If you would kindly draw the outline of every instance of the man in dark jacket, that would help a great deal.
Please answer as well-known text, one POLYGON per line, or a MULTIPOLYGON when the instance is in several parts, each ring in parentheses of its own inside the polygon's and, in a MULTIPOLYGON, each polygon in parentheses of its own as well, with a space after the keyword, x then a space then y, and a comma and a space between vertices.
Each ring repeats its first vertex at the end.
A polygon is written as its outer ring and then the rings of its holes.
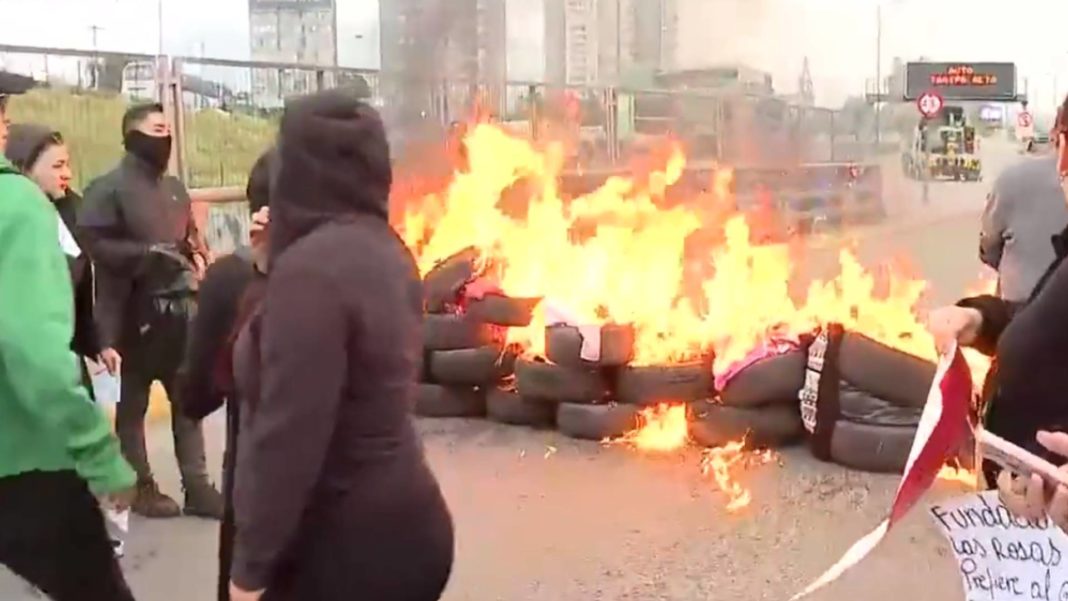
POLYGON ((118 349, 125 360, 123 365, 121 399, 117 409, 116 429, 125 455, 138 474, 138 493, 132 509, 143 517, 174 517, 183 513, 175 501, 159 491, 148 462, 144 424, 152 381, 160 380, 170 399, 176 453, 185 494, 185 514, 216 518, 222 515, 222 497, 207 478, 203 432, 199 424, 183 415, 177 380, 184 356, 189 321, 194 311, 198 280, 209 259, 193 220, 188 192, 179 180, 166 174, 171 154, 171 130, 160 105, 135 105, 124 115, 122 127, 126 155, 115 169, 93 181, 87 188, 78 221, 98 267, 98 317, 103 345, 118 349))

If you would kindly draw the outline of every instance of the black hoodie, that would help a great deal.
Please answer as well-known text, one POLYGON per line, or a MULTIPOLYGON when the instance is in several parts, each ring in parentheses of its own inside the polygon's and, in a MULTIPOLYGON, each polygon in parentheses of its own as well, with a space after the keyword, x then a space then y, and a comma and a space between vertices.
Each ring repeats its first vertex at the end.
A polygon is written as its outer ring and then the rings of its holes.
POLYGON ((286 108, 277 149, 278 164, 271 188, 271 268, 260 315, 252 320, 236 346, 235 361, 239 392, 249 408, 243 408, 235 493, 237 540, 231 577, 246 590, 270 589, 273 599, 438 599, 451 571, 453 544, 451 517, 426 461, 408 412, 420 361, 422 306, 420 284, 414 260, 387 221, 391 168, 384 128, 374 109, 342 93, 330 92, 301 99, 286 108))

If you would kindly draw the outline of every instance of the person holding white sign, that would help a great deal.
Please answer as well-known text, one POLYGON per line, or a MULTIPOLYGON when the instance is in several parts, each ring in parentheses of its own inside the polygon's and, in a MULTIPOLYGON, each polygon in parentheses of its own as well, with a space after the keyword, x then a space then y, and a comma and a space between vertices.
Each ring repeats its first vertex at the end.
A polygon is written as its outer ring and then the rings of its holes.
MULTIPOLYGON (((1068 533, 1068 488, 1061 486, 1052 487, 1040 476, 1036 474, 1026 478, 1015 477, 1007 472, 1003 472, 998 479, 998 488, 1002 502, 1012 511, 1021 517, 1033 520, 1038 520, 1046 516, 1062 530, 1068 533)), ((1040 431, 1036 438, 1038 443, 1049 451, 1063 457, 1068 457, 1068 433, 1040 431)), ((1068 474, 1068 463, 1059 468, 1068 474)))
MULTIPOLYGON (((954 306, 942 308, 930 313, 929 327, 939 348, 945 348, 953 342, 973 347, 995 358, 984 387, 985 413, 983 419, 987 430, 1057 465, 1065 463, 1067 457, 1036 442, 1036 434, 1041 430, 1068 430, 1068 371, 1064 367, 1068 362, 1068 313, 1064 309, 1068 298, 1068 228, 1051 239, 1055 257, 1025 302, 1019 303, 988 295, 963 299, 954 306)), ((987 461, 983 470, 988 484, 993 485, 1001 469, 987 461)), ((1068 110, 1062 109, 1056 128, 1058 132, 1068 131, 1068 110)))

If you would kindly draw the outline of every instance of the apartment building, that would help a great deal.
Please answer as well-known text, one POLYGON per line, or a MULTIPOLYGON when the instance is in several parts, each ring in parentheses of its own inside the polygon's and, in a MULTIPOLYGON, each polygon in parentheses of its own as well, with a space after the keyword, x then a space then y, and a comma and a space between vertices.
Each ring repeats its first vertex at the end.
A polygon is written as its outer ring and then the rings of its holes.
POLYGON ((545 0, 546 79, 551 83, 576 85, 583 84, 612 84, 624 82, 629 74, 637 70, 653 73, 670 66, 674 51, 676 23, 675 0, 545 0))
MULTIPOLYGON (((249 18, 251 53, 252 60, 269 62, 332 66, 337 65, 337 31, 336 0, 249 0, 249 18)), ((318 76, 313 70, 273 69, 255 69, 252 75, 252 90, 254 102, 261 106, 278 106, 289 96, 314 91, 318 84, 318 76)), ((332 81, 333 74, 324 74, 326 84, 332 81)))

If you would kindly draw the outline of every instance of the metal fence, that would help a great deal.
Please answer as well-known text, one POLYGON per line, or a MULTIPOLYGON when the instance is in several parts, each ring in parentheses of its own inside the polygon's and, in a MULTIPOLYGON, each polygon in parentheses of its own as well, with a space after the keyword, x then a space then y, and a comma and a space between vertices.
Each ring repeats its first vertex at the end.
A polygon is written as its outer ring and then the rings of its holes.
MULTIPOLYGON (((549 86, 536 82, 510 82, 498 87, 475 82, 413 79, 404 75, 338 67, 133 54, 0 45, 0 69, 27 74, 48 85, 12 103, 12 120, 44 123, 62 132, 71 148, 76 185, 82 186, 114 165, 121 155, 120 117, 130 103, 150 100, 164 103, 176 124, 172 169, 192 188, 243 187, 252 164, 273 142, 286 97, 332 88, 350 88, 381 109, 397 156, 424 143, 436 149, 450 125, 477 115, 499 121, 504 127, 536 137, 552 136, 569 141, 570 165, 577 168, 610 168, 646 151, 650 142, 670 134, 685 144, 691 162, 699 166, 719 162, 738 166, 860 160, 869 148, 848 132, 836 111, 792 104, 780 98, 704 90, 651 90, 588 86, 549 86)), ((230 203, 213 203, 204 225, 224 249, 247 233, 247 215, 230 203)))

